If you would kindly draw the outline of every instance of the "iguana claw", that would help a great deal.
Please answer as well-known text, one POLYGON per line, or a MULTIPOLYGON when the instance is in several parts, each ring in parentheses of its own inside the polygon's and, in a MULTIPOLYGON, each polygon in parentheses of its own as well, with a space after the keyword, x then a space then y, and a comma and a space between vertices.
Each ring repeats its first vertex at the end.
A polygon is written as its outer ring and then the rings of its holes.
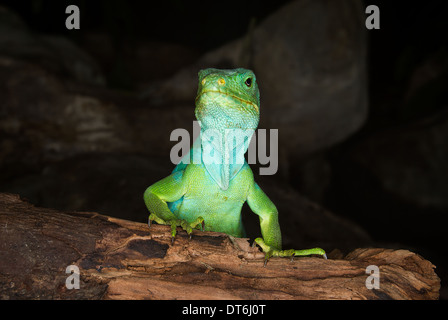
POLYGON ((190 223, 183 219, 166 221, 158 217, 154 214, 150 214, 148 221, 148 226, 151 227, 152 221, 156 221, 158 224, 167 225, 171 225, 171 243, 173 246, 177 232, 177 228, 179 225, 182 229, 186 231, 189 236, 189 238, 191 241, 193 229, 200 227, 200 230, 203 231, 205 224, 203 217, 198 217, 197 219, 190 223))

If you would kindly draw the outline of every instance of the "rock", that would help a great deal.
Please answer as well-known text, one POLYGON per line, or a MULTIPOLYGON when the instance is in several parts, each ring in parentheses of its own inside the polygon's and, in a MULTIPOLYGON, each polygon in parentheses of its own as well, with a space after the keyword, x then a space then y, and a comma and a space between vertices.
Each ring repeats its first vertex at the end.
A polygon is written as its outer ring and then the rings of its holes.
POLYGON ((350 148, 349 152, 351 161, 369 172, 379 182, 382 189, 387 193, 395 198, 419 208, 435 209, 444 211, 448 210, 448 164, 446 160, 448 156, 448 151, 446 138, 448 134, 448 111, 442 111, 437 114, 427 117, 423 120, 413 122, 378 131, 369 135, 359 143, 350 148))
POLYGON ((99 32, 90 32, 85 31, 80 42, 81 47, 94 57, 99 65, 108 78, 108 85, 118 85, 124 80, 119 77, 128 79, 129 83, 128 85, 129 89, 134 89, 146 84, 159 81, 173 75, 181 68, 194 62, 199 56, 198 50, 195 48, 175 43, 156 41, 151 41, 145 38, 129 39, 122 40, 126 42, 120 44, 116 42, 111 34, 99 32))
POLYGON ((2 102, 0 109, 0 132, 2 133, 0 157, 0 164, 5 165, 17 163, 32 165, 42 162, 55 160, 81 153, 92 151, 122 151, 129 150, 133 147, 128 142, 133 140, 128 136, 132 134, 128 124, 123 118, 115 105, 104 102, 90 96, 69 92, 64 84, 56 77, 40 67, 29 63, 0 56, 0 94, 2 102))
POLYGON ((40 167, 51 161, 56 161, 91 152, 132 152, 163 156, 169 161, 170 150, 176 142, 170 141, 170 134, 174 129, 183 128, 192 131, 195 110, 179 106, 168 110, 163 107, 148 108, 147 104, 140 101, 133 95, 117 93, 106 89, 100 90, 96 87, 74 85, 68 80, 63 81, 57 76, 35 64, 0 56, 0 98, 2 102, 0 106, 0 176, 7 178, 28 170, 40 170, 40 167))
POLYGON ((256 72, 261 92, 261 127, 279 130, 279 139, 280 149, 287 153, 300 157, 333 145, 343 140, 357 130, 363 123, 367 115, 366 70, 366 37, 361 4, 357 1, 332 2, 324 1, 305 1, 299 0, 287 4, 260 23, 248 36, 238 39, 204 55, 197 63, 181 70, 174 76, 161 85, 149 88, 142 94, 155 102, 176 100, 183 101, 193 101, 197 90, 197 73, 199 69, 211 67, 223 68, 250 67, 256 72), (244 61, 251 61, 247 65, 244 61))
POLYGON ((89 85, 100 86, 104 86, 106 82, 105 78, 97 63, 83 50, 67 39, 63 37, 42 35, 39 38, 44 46, 54 55, 52 62, 57 61, 62 72, 74 80, 89 85))
POLYGON ((8 57, 36 63, 45 69, 51 72, 82 83, 101 86, 105 84, 105 79, 96 63, 91 57, 72 42, 63 37, 57 36, 48 36, 35 34, 29 30, 26 25, 19 17, 9 10, 0 6, 0 55, 8 57))

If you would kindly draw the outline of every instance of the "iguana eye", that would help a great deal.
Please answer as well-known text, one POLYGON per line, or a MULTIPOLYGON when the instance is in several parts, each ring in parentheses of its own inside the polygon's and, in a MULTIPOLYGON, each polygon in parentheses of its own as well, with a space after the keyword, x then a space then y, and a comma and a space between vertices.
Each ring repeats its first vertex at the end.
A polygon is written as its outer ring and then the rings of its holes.
POLYGON ((246 83, 247 87, 251 87, 252 85, 252 78, 248 77, 250 78, 247 78, 245 81, 245 85, 246 83))

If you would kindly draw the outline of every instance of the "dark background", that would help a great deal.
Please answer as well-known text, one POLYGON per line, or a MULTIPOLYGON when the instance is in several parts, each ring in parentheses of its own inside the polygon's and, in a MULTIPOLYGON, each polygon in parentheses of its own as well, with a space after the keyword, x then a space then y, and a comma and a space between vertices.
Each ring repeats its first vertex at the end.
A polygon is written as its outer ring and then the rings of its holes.
MULTIPOLYGON (((293 171, 288 182, 296 191, 337 215, 354 222, 367 232, 372 240, 371 245, 408 248, 419 253, 436 265, 444 287, 448 266, 446 258, 448 199, 439 205, 418 204, 385 189, 372 168, 380 157, 391 157, 397 166, 411 166, 426 174, 423 182, 415 181, 422 192, 448 194, 448 160, 448 129, 434 130, 446 119, 448 111, 448 3, 444 1, 405 2, 391 1, 364 1, 364 5, 377 4, 381 12, 381 29, 367 31, 368 43, 368 81, 369 115, 364 125, 344 141, 306 158, 307 164, 317 157, 330 167, 331 174, 323 192, 317 195, 302 182, 299 170, 293 171), (423 84, 409 97, 410 84, 416 73, 428 61, 433 76, 422 80, 423 84), (375 154, 372 163, 358 162, 353 157, 354 151, 375 154), (421 145, 432 144, 428 154, 413 153, 415 140, 421 145), (415 137, 391 142, 398 136, 407 136, 409 132, 415 133, 415 137), (380 145, 385 149, 374 149, 380 145)), ((106 82, 97 90, 120 93, 117 99, 127 104, 131 99, 136 106, 129 107, 129 115, 139 108, 156 108, 147 103, 132 100, 142 87, 170 77, 179 69, 196 61, 201 55, 229 41, 245 36, 252 18, 258 23, 290 1, 229 1, 223 2, 201 1, 54 1, 0 1, 1 5, 15 12, 35 34, 64 36, 74 42, 97 62, 106 82), (67 30, 65 26, 65 8, 70 4, 78 4, 81 14, 81 30, 67 30), (142 42, 149 42, 148 58, 136 61, 129 58, 142 42), (106 46, 92 38, 92 34, 107 34, 109 41, 106 46)), ((36 174, 43 171, 48 163, 39 160, 39 151, 31 154, 24 151, 23 158, 19 156, 0 162, 1 191, 19 193, 35 204, 69 210, 81 210, 98 211, 107 215, 115 215, 116 211, 93 205, 72 206, 68 200, 74 193, 83 194, 78 190, 60 192, 59 187, 46 181, 42 186, 35 185, 31 191, 28 181, 37 182, 36 174), (37 191, 49 187, 54 188, 55 202, 44 199, 37 191)), ((90 185, 89 193, 102 191, 105 185, 96 181, 95 175, 101 168, 82 164, 89 173, 80 188, 90 185)), ((114 194, 98 195, 98 202, 109 199, 116 210, 126 211, 126 203, 113 203, 114 194)), ((160 166, 151 165, 158 179, 169 174, 170 164, 164 165, 162 160, 160 166)), ((78 158, 88 159, 91 154, 73 156, 64 166, 71 167, 79 166, 78 158)), ((131 173, 124 169, 108 173, 119 180, 131 173)), ((64 79, 64 70, 57 69, 56 73, 60 79, 64 79)), ((142 219, 136 219, 144 222, 147 212, 141 207, 142 219)), ((132 194, 142 192, 127 188, 124 193, 132 194)), ((147 186, 155 181, 139 177, 147 186)), ((441 298, 447 298, 446 289, 442 289, 441 298)), ((135 160, 132 166, 147 165, 135 160)), ((26 54, 17 58, 27 60, 26 54)), ((296 247, 302 244, 291 241, 296 247)), ((304 165, 302 159, 296 166, 304 165)))

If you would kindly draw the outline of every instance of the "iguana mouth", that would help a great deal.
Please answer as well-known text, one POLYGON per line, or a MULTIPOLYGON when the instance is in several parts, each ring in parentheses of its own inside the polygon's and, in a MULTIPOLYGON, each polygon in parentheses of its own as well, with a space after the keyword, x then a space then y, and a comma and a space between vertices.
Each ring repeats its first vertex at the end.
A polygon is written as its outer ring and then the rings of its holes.
POLYGON ((197 96, 195 100, 195 104, 196 104, 198 100, 203 94, 208 93, 216 93, 229 96, 229 97, 233 98, 242 102, 250 105, 254 108, 257 113, 259 113, 259 109, 257 105, 252 102, 241 98, 232 94, 227 93, 216 90, 206 90, 208 91, 204 91, 199 95, 197 96))

